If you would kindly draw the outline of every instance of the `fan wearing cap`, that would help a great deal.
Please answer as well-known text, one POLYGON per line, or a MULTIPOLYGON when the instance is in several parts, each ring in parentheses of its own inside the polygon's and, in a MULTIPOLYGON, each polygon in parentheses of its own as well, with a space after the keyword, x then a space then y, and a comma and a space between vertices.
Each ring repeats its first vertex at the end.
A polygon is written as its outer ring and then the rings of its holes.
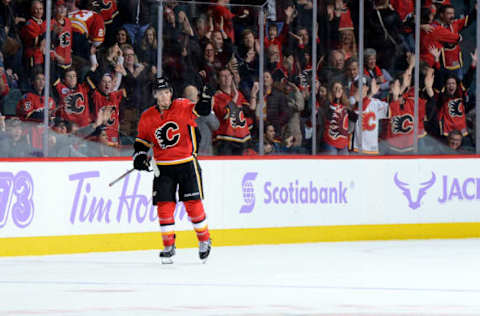
POLYGON ((173 99, 173 90, 169 82, 163 77, 154 79, 152 87, 153 95, 157 103, 143 112, 138 124, 138 132, 134 147, 133 165, 136 170, 149 170, 149 164, 147 153, 152 147, 155 162, 161 174, 153 179, 153 204, 157 206, 164 248, 160 255, 164 259, 171 259, 175 252, 174 212, 176 204, 176 192, 178 184, 179 200, 183 201, 200 243, 200 259, 204 260, 210 250, 210 241, 206 218, 202 203, 203 193, 200 169, 197 159, 197 136, 195 132, 196 125, 195 121, 200 115, 207 116, 211 113, 212 105, 212 98, 204 88, 198 102, 194 103, 188 99, 181 98, 173 99))

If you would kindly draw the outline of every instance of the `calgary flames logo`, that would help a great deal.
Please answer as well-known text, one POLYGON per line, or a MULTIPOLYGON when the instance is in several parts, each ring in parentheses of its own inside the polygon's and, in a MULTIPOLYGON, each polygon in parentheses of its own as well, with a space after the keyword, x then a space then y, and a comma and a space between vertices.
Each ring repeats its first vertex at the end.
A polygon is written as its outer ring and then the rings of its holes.
POLYGON ((180 136, 179 127, 176 123, 172 121, 168 121, 161 126, 155 130, 155 137, 161 149, 165 149, 176 146, 180 140, 180 136))
POLYGON ((463 115, 463 106, 462 99, 453 99, 448 102, 448 111, 450 116, 453 117, 462 117, 463 115))
POLYGON ((392 117, 391 122, 391 130, 393 134, 409 134, 413 129, 413 117, 408 114, 404 114, 406 115, 401 115, 392 117))
POLYGON ((59 35, 59 46, 63 48, 69 47, 71 43, 71 36, 70 32, 64 32, 59 35))
POLYGON ((107 0, 107 4, 105 1, 106 0, 95 0, 97 1, 93 1, 92 4, 93 8, 98 12, 110 10, 112 6, 112 2, 107 0))
POLYGON ((85 100, 83 94, 78 92, 73 94, 68 95, 65 99, 65 112, 69 114, 78 114, 82 113, 85 109, 85 105, 84 104, 85 100))
POLYGON ((246 126, 246 121, 242 110, 232 102, 231 102, 227 105, 226 110, 225 119, 229 119, 230 123, 230 125, 234 128, 242 128, 246 126))
POLYGON ((338 107, 334 107, 330 106, 330 113, 331 117, 329 119, 330 126, 328 132, 330 136, 333 139, 345 138, 348 133, 348 117, 345 110, 342 114, 342 109, 338 107), (343 113, 343 119, 341 118, 343 113))
POLYGON ((362 120, 362 129, 366 131, 371 131, 375 129, 376 127, 376 114, 373 112, 365 112, 367 113, 363 113, 362 120))

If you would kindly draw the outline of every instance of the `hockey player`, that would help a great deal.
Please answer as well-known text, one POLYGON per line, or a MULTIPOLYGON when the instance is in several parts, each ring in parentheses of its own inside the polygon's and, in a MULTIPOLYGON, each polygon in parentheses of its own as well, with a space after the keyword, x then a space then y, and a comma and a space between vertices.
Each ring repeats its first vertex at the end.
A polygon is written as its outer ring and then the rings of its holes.
POLYGON ((176 188, 179 187, 179 200, 184 202, 186 210, 192 223, 199 242, 199 257, 204 263, 210 253, 211 245, 206 216, 202 203, 203 195, 202 182, 200 170, 196 157, 197 153, 197 136, 195 132, 195 120, 199 115, 206 116, 210 114, 212 98, 204 92, 196 104, 187 99, 179 98, 172 101, 173 92, 170 84, 164 77, 155 79, 152 88, 153 95, 157 104, 149 108, 142 114, 138 125, 138 133, 134 146, 133 164, 136 170, 149 170, 149 163, 146 152, 153 147, 154 160, 161 174, 153 180, 153 203, 157 208, 164 248, 160 253, 163 263, 173 263, 172 258, 175 254, 174 212, 176 204, 176 188))

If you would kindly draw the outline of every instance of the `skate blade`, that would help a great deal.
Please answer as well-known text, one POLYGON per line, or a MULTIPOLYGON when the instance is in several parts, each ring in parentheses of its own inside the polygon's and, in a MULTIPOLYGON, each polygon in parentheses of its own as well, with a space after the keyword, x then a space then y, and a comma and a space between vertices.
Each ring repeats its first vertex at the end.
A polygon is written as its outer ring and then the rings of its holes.
POLYGON ((161 258, 162 265, 163 264, 173 264, 173 258, 161 258))
POLYGON ((208 260, 208 257, 204 259, 201 259, 202 264, 206 264, 208 260))

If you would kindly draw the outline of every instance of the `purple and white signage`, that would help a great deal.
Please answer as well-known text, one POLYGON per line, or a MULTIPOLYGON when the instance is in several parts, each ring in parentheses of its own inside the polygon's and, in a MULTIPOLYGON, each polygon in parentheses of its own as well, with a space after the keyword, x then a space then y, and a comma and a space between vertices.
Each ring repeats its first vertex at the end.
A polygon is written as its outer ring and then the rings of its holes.
POLYGON ((9 215, 11 215, 12 223, 20 228, 26 228, 33 220, 35 208, 33 199, 34 191, 34 186, 32 176, 26 171, 20 171, 15 174, 11 172, 0 172, 0 229, 9 224, 9 215))

